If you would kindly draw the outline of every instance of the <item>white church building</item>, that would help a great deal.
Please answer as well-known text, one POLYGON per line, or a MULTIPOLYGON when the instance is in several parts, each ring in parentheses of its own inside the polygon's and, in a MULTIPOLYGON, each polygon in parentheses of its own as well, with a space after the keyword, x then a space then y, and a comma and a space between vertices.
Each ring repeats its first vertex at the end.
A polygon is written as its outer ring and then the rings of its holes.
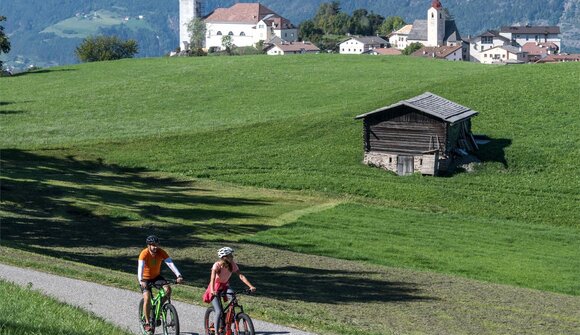
POLYGON ((426 47, 455 46, 462 45, 463 42, 456 25, 454 19, 449 16, 446 9, 444 9, 439 0, 433 0, 431 6, 427 12, 427 20, 415 20, 406 38, 406 42, 405 46, 417 42, 426 47))
MULTIPOLYGON (((206 25, 205 49, 216 48, 221 50, 223 37, 229 35, 233 44, 238 47, 255 46, 261 41, 267 42, 276 37, 287 42, 296 42, 298 38, 298 29, 288 20, 260 3, 237 3, 228 8, 217 8, 203 19, 206 25)), ((201 17, 201 0, 180 0, 180 47, 188 49, 190 37, 186 25, 195 17, 201 17)))

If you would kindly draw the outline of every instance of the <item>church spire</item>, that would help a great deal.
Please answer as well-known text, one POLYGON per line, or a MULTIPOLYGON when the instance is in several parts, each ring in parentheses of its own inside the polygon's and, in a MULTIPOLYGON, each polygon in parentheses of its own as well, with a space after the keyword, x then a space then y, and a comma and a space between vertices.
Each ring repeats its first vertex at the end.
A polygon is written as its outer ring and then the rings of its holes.
POLYGON ((442 7, 441 2, 438 0, 433 0, 431 6, 436 9, 441 9, 442 7))

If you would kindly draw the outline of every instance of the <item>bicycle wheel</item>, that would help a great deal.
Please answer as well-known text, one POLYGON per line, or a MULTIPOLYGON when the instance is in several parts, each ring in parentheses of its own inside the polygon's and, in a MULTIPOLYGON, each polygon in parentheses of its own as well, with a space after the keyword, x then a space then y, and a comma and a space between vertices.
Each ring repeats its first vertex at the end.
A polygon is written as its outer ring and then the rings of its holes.
POLYGON ((164 335, 179 335, 180 331, 179 318, 175 307, 171 304, 168 303, 163 306, 163 310, 162 325, 164 335))
POLYGON ((214 327, 215 312, 213 307, 208 307, 206 310, 204 318, 204 329, 205 335, 216 335, 215 326, 214 327))
POLYGON ((234 327, 234 331, 235 335, 255 335, 253 323, 251 319, 248 314, 242 313, 236 314, 236 318, 234 327))
POLYGON ((147 334, 144 327, 145 325, 145 318, 143 312, 144 299, 143 298, 140 300, 138 314, 139 318, 141 333, 143 334, 147 334))

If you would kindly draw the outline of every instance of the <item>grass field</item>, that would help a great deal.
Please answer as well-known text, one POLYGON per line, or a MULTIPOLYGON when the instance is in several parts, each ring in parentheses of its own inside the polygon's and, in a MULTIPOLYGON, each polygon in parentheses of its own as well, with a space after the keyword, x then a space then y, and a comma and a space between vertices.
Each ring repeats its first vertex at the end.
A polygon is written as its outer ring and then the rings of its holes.
POLYGON ((130 333, 113 326, 98 318, 78 308, 71 307, 44 296, 40 293, 28 288, 23 288, 7 282, 0 280, 0 315, 0 334, 7 335, 29 335, 33 334, 54 335, 76 334, 81 335, 97 335, 102 334, 129 335, 130 333))
MULTIPOLYGON (((0 80, 0 102, 2 165, 2 239, 5 246, 132 274, 136 255, 149 231, 172 238, 167 244, 186 265, 185 272, 193 281, 192 286, 205 287, 213 248, 233 242, 245 255, 250 274, 265 286, 266 304, 256 300, 254 312, 264 318, 311 329, 321 322, 328 333, 351 334, 370 331, 368 324, 378 325, 381 334, 392 328, 402 333, 428 333, 428 323, 461 333, 461 325, 482 331, 488 329, 477 321, 451 322, 463 318, 462 303, 451 298, 444 283, 466 278, 566 294, 568 298, 548 292, 542 301, 553 301, 564 333, 580 321, 577 313, 568 314, 558 302, 571 298, 571 307, 578 303, 580 219, 580 107, 580 66, 573 63, 500 67, 396 57, 314 55, 303 57, 222 57, 125 60, 50 69, 0 80), (483 162, 474 173, 459 173, 442 178, 414 176, 404 178, 362 165, 362 126, 353 116, 429 91, 481 112, 473 121, 474 131, 492 138, 477 154, 483 162), (421 293, 394 304, 388 315, 376 312, 380 299, 371 295, 344 300, 339 308, 326 300, 338 298, 321 292, 330 279, 357 291, 365 273, 328 271, 335 266, 377 270, 376 276, 399 277, 402 282, 425 272, 424 286, 435 273, 446 274, 433 300, 418 302, 421 293), (453 302, 436 307, 450 312, 435 316, 428 312, 436 299, 453 302), (299 294, 301 284, 321 282, 299 294), (286 286, 293 294, 280 296, 286 286), (268 305, 285 306, 274 311, 268 305)), ((494 333, 510 333, 508 329, 526 318, 520 312, 529 309, 542 319, 531 301, 522 301, 507 312, 512 323, 488 314, 479 318, 493 325, 494 333)), ((481 312, 497 311, 497 301, 481 301, 481 312)), ((378 281, 369 286, 376 291, 394 287, 390 282, 378 281)), ((529 333, 547 333, 548 320, 529 333)), ((460 292, 470 295, 470 281, 460 292)), ((413 292, 402 283, 401 292, 413 292)))

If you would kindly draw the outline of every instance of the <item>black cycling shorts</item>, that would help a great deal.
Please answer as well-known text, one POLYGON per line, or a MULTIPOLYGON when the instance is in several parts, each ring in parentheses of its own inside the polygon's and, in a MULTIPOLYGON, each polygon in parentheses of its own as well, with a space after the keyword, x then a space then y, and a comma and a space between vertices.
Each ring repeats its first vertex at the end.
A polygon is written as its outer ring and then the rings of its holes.
POLYGON ((164 277, 160 275, 150 280, 145 280, 145 281, 148 285, 144 289, 140 284, 140 286, 142 293, 146 291, 152 292, 151 291, 151 287, 154 287, 158 289, 167 284, 168 284, 168 282, 164 277))

